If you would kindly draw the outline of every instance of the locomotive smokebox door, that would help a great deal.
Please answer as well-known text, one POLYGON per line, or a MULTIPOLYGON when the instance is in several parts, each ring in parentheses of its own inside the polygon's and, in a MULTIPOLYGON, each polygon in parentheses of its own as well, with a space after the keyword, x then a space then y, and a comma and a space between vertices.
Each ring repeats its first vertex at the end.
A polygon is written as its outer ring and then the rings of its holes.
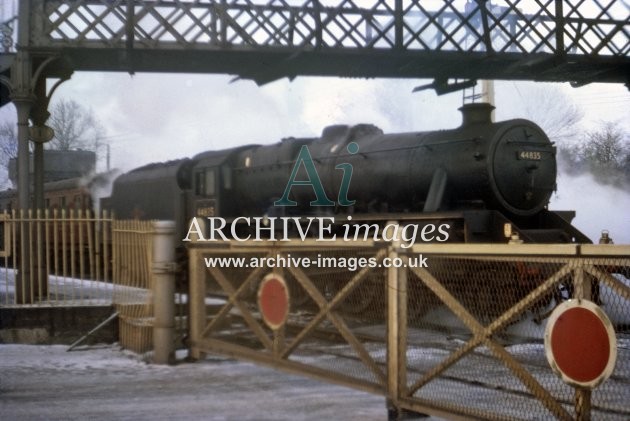
POLYGON ((556 187, 555 183, 557 172, 555 155, 556 150, 542 130, 530 122, 513 124, 500 131, 496 134, 492 158, 489 163, 492 167, 488 170, 494 180, 492 186, 501 205, 515 215, 531 215, 543 209, 547 204, 556 187))

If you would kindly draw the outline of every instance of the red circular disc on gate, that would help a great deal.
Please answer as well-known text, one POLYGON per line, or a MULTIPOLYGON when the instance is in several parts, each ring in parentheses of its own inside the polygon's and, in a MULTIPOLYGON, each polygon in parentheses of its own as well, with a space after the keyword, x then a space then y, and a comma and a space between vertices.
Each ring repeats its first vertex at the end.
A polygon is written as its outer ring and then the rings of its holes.
POLYGON ((614 330, 610 321, 603 311, 594 303, 587 300, 570 300, 558 306, 552 313, 547 324, 545 334, 545 349, 547 358, 553 370, 561 376, 564 381, 570 384, 584 387, 593 388, 609 377, 613 370, 616 360, 616 338, 614 330))
POLYGON ((258 305, 264 321, 272 329, 279 329, 286 321, 289 310, 289 295, 287 286, 283 278, 276 274, 269 274, 263 280, 258 291, 258 305))

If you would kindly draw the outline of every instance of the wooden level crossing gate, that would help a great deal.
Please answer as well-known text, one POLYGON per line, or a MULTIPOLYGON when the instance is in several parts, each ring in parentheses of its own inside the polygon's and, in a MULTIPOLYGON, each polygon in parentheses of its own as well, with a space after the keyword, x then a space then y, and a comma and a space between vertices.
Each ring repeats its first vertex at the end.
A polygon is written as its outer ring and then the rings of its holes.
POLYGON ((202 358, 205 353, 221 353, 385 396, 393 413, 404 409, 456 419, 528 420, 533 419, 629 419, 630 387, 630 247, 609 245, 418 245, 406 250, 389 243, 359 242, 338 244, 305 241, 300 243, 232 242, 211 245, 198 243, 190 245, 190 349, 193 357, 202 358), (545 356, 544 331, 550 312, 561 302, 570 300, 595 302, 610 318, 616 338, 617 362, 609 379, 592 390, 568 385, 553 372, 545 356))

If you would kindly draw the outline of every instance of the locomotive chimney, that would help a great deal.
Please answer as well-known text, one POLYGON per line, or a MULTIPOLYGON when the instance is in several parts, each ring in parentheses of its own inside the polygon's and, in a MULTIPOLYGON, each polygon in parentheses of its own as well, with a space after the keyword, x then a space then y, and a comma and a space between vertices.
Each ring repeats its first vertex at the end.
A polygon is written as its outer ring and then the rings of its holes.
POLYGON ((461 107, 459 109, 462 113, 463 118, 461 127, 465 127, 474 124, 491 124, 491 114, 495 107, 488 103, 468 103, 470 104, 465 104, 461 107))

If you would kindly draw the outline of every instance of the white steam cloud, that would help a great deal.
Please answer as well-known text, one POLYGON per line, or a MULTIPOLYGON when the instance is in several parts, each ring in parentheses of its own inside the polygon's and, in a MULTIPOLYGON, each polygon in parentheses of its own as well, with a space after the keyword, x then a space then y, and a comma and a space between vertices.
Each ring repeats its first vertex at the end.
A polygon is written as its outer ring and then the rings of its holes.
POLYGON ((593 241, 597 243, 602 230, 607 230, 616 244, 630 244, 630 192, 598 183, 591 174, 571 175, 561 172, 558 176, 558 192, 552 197, 550 208, 556 210, 576 210, 576 216, 572 223, 593 241))

